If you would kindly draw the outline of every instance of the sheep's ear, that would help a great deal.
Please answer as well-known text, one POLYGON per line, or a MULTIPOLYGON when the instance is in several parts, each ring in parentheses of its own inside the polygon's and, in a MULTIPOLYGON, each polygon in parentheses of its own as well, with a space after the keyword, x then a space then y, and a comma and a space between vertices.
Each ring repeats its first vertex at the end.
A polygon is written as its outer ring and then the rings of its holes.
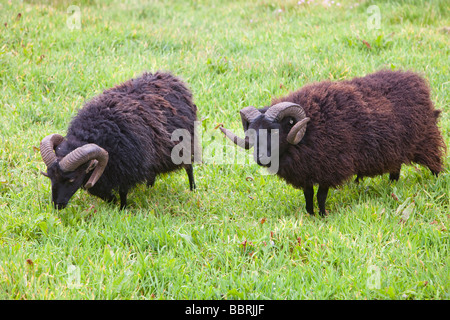
POLYGON ((94 159, 95 160, 91 160, 89 165, 87 169, 86 168, 86 173, 89 173, 91 171, 97 166, 98 162, 98 161, 94 159))
POLYGON ((41 174, 46 177, 49 178, 49 175, 46 173, 42 171, 40 171, 41 174))

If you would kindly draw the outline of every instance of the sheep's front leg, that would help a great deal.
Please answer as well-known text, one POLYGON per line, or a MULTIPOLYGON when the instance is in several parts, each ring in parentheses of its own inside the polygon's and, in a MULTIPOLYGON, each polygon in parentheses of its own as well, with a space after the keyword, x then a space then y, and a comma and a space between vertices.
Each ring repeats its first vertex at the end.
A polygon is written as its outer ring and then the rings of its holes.
POLYGON ((314 195, 314 190, 312 186, 311 187, 307 187, 303 189, 304 194, 305 198, 306 206, 306 210, 310 215, 314 215, 313 199, 314 195))
POLYGON ((317 197, 319 209, 319 213, 322 217, 323 216, 327 215, 325 208, 325 205, 329 188, 327 187, 319 186, 317 193, 317 197))

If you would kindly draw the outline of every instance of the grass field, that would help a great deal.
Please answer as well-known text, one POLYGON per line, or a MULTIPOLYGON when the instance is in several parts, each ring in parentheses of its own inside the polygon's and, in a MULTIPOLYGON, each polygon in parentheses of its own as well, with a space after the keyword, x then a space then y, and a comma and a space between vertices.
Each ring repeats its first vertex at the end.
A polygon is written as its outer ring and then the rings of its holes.
POLYGON ((275 176, 265 174, 253 163, 221 162, 214 152, 216 144, 228 144, 215 127, 220 122, 242 134, 238 110, 249 105, 268 105, 273 97, 278 97, 313 81, 349 79, 384 68, 416 70, 428 79, 436 107, 443 110, 439 125, 446 142, 450 146, 449 36, 450 16, 448 1, 267 1, 149 1, 146 5, 136 0, 0 1, 0 299, 450 299, 450 190, 449 155, 445 159, 445 170, 436 178, 425 167, 404 165, 399 182, 390 183, 387 175, 365 179, 361 184, 349 183, 329 193, 326 218, 306 214, 303 193, 287 185, 275 176), (203 163, 195 165, 196 191, 190 193, 186 174, 182 171, 158 177, 154 187, 137 186, 129 195, 129 208, 124 212, 80 190, 76 193, 65 210, 57 211, 52 208, 50 182, 39 173, 46 170, 38 150, 40 139, 51 133, 65 134, 70 119, 85 102, 108 88, 146 71, 167 70, 183 78, 192 89, 202 124, 203 163))

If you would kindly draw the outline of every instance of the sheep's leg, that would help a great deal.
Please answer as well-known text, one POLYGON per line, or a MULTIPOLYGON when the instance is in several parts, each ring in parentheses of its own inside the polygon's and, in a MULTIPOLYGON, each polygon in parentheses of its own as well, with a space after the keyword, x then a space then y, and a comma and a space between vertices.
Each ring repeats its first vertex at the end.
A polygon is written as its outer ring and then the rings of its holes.
POLYGON ((120 208, 121 210, 125 208, 126 208, 127 204, 127 196, 128 190, 129 189, 120 187, 119 189, 120 201, 120 208))
POLYGON ((392 181, 398 181, 400 176, 401 166, 401 164, 395 168, 391 171, 389 173, 389 180, 392 181))
POLYGON ((400 176, 400 171, 392 173, 389 174, 389 180, 392 181, 398 181, 400 176))
POLYGON ((153 172, 147 180, 147 187, 153 187, 155 182, 156 176, 153 172))
POLYGON ((327 214, 325 208, 326 199, 327 197, 329 188, 327 187, 319 186, 317 193, 317 197, 319 209, 319 213, 321 216, 325 216, 327 214))
POLYGON ((363 178, 363 176, 358 173, 356 178, 355 181, 358 185, 359 183, 363 178))
POLYGON ((194 179, 193 170, 193 166, 190 164, 185 167, 185 171, 186 170, 188 176, 190 188, 191 191, 195 189, 196 187, 194 179))
POLYGON ((303 189, 304 194, 305 198, 306 206, 306 210, 310 215, 314 215, 314 205, 313 207, 314 190, 312 186, 311 187, 307 187, 303 189))
POLYGON ((439 171, 430 170, 435 177, 438 177, 439 173, 439 171))

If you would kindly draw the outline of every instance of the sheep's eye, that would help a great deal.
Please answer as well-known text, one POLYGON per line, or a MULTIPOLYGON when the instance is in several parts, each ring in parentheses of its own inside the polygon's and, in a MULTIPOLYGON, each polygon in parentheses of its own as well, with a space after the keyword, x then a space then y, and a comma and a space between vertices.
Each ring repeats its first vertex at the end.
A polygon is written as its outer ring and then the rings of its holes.
POLYGON ((73 179, 69 179, 69 183, 73 183, 75 180, 75 178, 71 178, 73 179))
POLYGON ((289 123, 291 126, 294 122, 295 121, 291 118, 289 121, 289 123))

